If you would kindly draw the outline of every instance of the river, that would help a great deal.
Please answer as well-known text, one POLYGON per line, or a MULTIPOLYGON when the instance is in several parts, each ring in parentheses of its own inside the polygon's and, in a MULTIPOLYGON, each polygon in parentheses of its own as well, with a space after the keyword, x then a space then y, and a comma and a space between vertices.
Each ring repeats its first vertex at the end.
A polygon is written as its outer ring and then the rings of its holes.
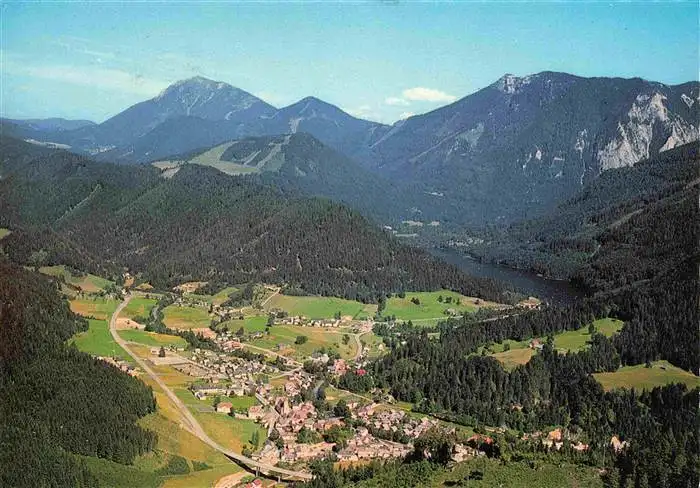
POLYGON ((582 293, 574 288, 566 281, 548 279, 530 272, 501 266, 494 264, 479 262, 455 251, 443 249, 430 249, 432 254, 458 267, 471 276, 490 278, 507 283, 515 290, 529 296, 534 296, 544 301, 554 304, 568 304, 582 297, 582 293))

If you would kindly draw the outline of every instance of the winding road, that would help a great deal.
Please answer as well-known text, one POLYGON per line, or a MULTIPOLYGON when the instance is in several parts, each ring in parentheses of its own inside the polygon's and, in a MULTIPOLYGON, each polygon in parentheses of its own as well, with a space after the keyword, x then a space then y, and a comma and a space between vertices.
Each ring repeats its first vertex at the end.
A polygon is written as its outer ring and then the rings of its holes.
POLYGON ((127 295, 117 308, 111 318, 109 324, 110 333, 114 339, 159 386, 179 411, 183 420, 183 427, 208 445, 230 458, 249 467, 267 473, 271 473, 289 479, 312 480, 312 475, 307 472, 289 470, 256 461, 239 453, 230 450, 222 446, 210 438, 192 414, 184 404, 156 373, 150 368, 146 362, 131 350, 128 343, 119 336, 116 327, 116 321, 119 315, 131 299, 131 295, 127 295))

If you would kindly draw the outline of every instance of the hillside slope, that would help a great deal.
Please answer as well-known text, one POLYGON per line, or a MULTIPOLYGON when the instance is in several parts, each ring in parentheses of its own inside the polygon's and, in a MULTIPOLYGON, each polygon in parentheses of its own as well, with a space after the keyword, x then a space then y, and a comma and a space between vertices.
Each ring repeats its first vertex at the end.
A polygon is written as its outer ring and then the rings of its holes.
POLYGON ((157 167, 162 168, 164 176, 171 175, 185 164, 210 166, 230 175, 255 175, 249 178, 263 184, 273 186, 288 194, 325 197, 346 204, 368 216, 385 221, 401 215, 408 215, 413 198, 389 180, 375 174, 306 133, 296 133, 280 136, 253 137, 224 143, 203 151, 198 151, 152 163, 157 167))
POLYGON ((496 221, 514 221, 538 215, 570 196, 605 170, 630 165, 663 151, 698 139, 699 84, 695 82, 672 86, 636 79, 600 78, 583 78, 562 73, 545 72, 525 77, 506 75, 491 85, 454 103, 429 113, 410 118, 395 126, 375 144, 363 160, 365 164, 397 179, 424 183, 427 191, 440 193, 444 208, 454 208, 440 217, 454 222, 479 224, 496 221))
POLYGON ((507 299, 501 286, 489 281, 471 278, 420 250, 402 245, 353 210, 324 200, 287 197, 278 190, 247 179, 228 176, 214 169, 195 165, 185 165, 170 179, 159 178, 157 169, 145 166, 136 168, 96 162, 62 151, 40 151, 37 157, 26 156, 19 162, 20 154, 37 154, 35 146, 3 137, 0 147, 7 147, 0 171, 0 205, 11 210, 0 216, 0 226, 23 230, 3 238, 2 245, 11 256, 25 248, 36 249, 28 258, 35 264, 49 264, 47 259, 55 254, 50 242, 27 242, 28 237, 37 239, 47 227, 75 248, 71 255, 86 254, 107 265, 128 267, 133 272, 142 272, 156 286, 171 286, 177 282, 193 279, 234 282, 253 280, 282 283, 308 292, 343 296, 364 300, 376 300, 381 293, 401 290, 451 288, 467 294, 502 301, 507 299))
MULTIPOLYGON (((540 219, 524 221, 480 235, 484 242, 467 244, 465 237, 455 239, 462 249, 478 257, 560 278, 568 278, 580 268, 595 259, 600 267, 611 251, 612 241, 634 236, 643 239, 638 230, 643 228, 648 238, 660 232, 670 232, 670 222, 681 222, 681 227, 673 232, 688 229, 687 224, 693 221, 687 213, 692 210, 693 194, 697 189, 700 160, 698 143, 692 143, 668 151, 632 166, 606 171, 566 201, 540 219), (681 212, 672 218, 667 212, 681 212), (649 221, 649 215, 654 215, 655 221, 649 221)), ((638 243, 634 246, 619 244, 622 249, 635 249, 636 258, 628 262, 628 267, 639 258, 656 266, 663 262, 665 254, 651 244, 647 247, 638 243)), ((687 259, 690 243, 681 239, 668 241, 674 248, 674 254, 687 259)), ((593 279, 590 269, 580 275, 593 279)))

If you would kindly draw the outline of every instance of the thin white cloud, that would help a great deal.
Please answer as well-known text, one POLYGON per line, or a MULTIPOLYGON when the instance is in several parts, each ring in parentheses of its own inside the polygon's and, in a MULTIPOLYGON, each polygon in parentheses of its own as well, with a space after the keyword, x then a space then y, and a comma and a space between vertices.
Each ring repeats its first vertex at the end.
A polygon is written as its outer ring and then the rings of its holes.
POLYGON ((31 66, 24 63, 9 62, 5 64, 5 72, 20 75, 77 85, 88 86, 105 90, 116 91, 147 96, 154 96, 168 86, 167 82, 155 79, 147 78, 139 74, 132 74, 121 70, 90 66, 46 65, 31 66))
POLYGON ((454 101, 458 98, 439 90, 422 87, 414 87, 403 91, 402 95, 404 99, 414 101, 439 102, 450 102, 454 101))
POLYGON ((399 97, 387 97, 384 102, 386 105, 395 106, 406 106, 411 105, 409 101, 403 98, 399 97))
POLYGON ((347 108, 341 109, 349 114, 357 118, 366 119, 364 120, 381 121, 381 116, 369 105, 362 105, 355 108, 347 108))

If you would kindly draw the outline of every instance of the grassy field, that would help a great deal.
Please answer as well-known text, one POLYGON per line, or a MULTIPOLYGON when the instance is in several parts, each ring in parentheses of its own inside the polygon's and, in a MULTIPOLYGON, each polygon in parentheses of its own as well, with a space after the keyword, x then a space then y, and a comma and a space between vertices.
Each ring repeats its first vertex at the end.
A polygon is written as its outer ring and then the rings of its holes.
POLYGON ((372 332, 368 332, 360 336, 360 340, 364 347, 369 349, 367 356, 370 360, 378 357, 382 355, 388 351, 384 346, 381 350, 379 345, 383 345, 383 339, 372 332))
POLYGON ((216 413, 202 413, 194 412, 195 416, 207 433, 216 441, 234 451, 241 452, 245 445, 250 445, 253 432, 257 431, 259 436, 259 447, 262 447, 267 437, 267 431, 258 424, 250 420, 242 419, 238 419, 224 414, 216 413))
POLYGON ((118 305, 118 301, 95 297, 97 298, 74 299, 69 302, 70 307, 73 312, 86 317, 93 317, 102 320, 109 320, 118 305))
POLYGON ((328 331, 317 327, 281 326, 277 325, 270 328, 270 335, 266 335, 262 338, 249 342, 253 345, 267 349, 277 350, 277 344, 283 344, 288 346, 294 350, 294 356, 298 358, 309 356, 316 350, 323 347, 337 350, 343 358, 352 358, 356 352, 356 342, 351 338, 347 346, 342 344, 342 333, 335 331, 328 331), (308 338, 306 343, 299 345, 295 344, 296 337, 302 335, 308 338))
POLYGON ((100 482, 100 486, 110 487, 127 486, 134 488, 155 488, 161 485, 162 481, 152 470, 143 470, 134 466, 121 464, 104 459, 94 457, 78 456, 80 459, 84 460, 90 472, 97 477, 100 482))
POLYGON ((110 334, 107 321, 103 320, 89 319, 89 327, 88 331, 79 333, 70 340, 81 351, 97 356, 114 356, 123 359, 129 359, 130 357, 114 340, 110 334))
POLYGON ((249 316, 251 317, 246 317, 242 320, 237 319, 223 322, 216 329, 223 329, 225 328, 234 333, 238 331, 242 326, 246 333, 264 332, 268 320, 268 316, 249 316))
POLYGON ((131 319, 137 317, 148 317, 150 314, 152 309, 157 303, 156 299, 141 297, 137 296, 132 298, 125 308, 124 308, 119 316, 131 319))
POLYGON ((212 303, 215 305, 220 305, 227 300, 230 294, 236 291, 238 291, 238 287, 227 287, 218 292, 212 296, 212 303))
POLYGON ((291 316, 303 316, 313 319, 333 318, 338 311, 343 316, 355 317, 365 309, 366 305, 359 302, 333 297, 303 296, 291 296, 276 294, 266 305, 265 309, 281 309, 287 312, 291 316))
POLYGON ((508 351, 495 353, 491 355, 500 362, 506 370, 511 370, 516 368, 517 366, 525 364, 530 360, 535 353, 534 350, 527 348, 520 348, 518 349, 512 349, 508 351))
POLYGON ((182 329, 205 328, 209 326, 211 321, 207 310, 197 307, 191 307, 185 306, 181 307, 174 305, 170 305, 163 310, 164 318, 163 322, 167 327, 175 329, 182 329))
MULTIPOLYGON (((587 347, 591 337, 587 327, 574 331, 567 331, 554 336, 554 347, 562 351, 566 351, 577 352, 587 347)), ((623 322, 617 319, 611 318, 597 320, 594 322, 597 332, 609 337, 618 332, 623 327, 623 322)))
POLYGON ((141 330, 128 329, 119 331, 119 335, 125 340, 151 346, 171 345, 178 347, 186 347, 187 343, 182 337, 143 331, 141 330))
POLYGON ((480 300, 476 305, 477 299, 464 296, 458 293, 445 290, 431 292, 406 292, 405 298, 393 297, 387 300, 386 308, 382 314, 386 316, 396 315, 397 319, 406 321, 413 320, 439 319, 448 316, 443 312, 447 309, 452 309, 460 313, 476 311, 479 307, 495 307, 497 304, 480 300), (438 299, 441 295, 444 299, 447 297, 452 297, 452 303, 439 302, 438 299), (414 298, 418 299, 420 304, 417 305, 410 300, 414 298), (459 305, 455 302, 459 300, 459 305))
POLYGON ((75 286, 88 293, 95 293, 103 290, 114 283, 110 281, 92 274, 87 274, 83 276, 75 276, 64 266, 48 266, 39 268, 39 271, 44 274, 57 277, 63 277, 66 283, 75 286))
POLYGON ((626 366, 619 369, 618 371, 610 373, 597 373, 593 375, 598 382, 608 391, 619 388, 634 388, 638 390, 648 389, 649 390, 657 386, 661 386, 672 383, 685 383, 690 388, 700 387, 700 378, 665 361, 657 361, 653 363, 651 368, 646 368, 645 365, 626 366))
POLYGON ((11 232, 9 229, 5 228, 0 228, 0 239, 2 239, 11 233, 11 232))
POLYGON ((543 488, 602 488, 603 484, 596 469, 566 463, 552 464, 537 461, 534 469, 525 462, 510 462, 504 465, 499 460, 482 457, 458 464, 454 470, 435 477, 430 486, 434 487, 451 486, 467 486, 465 478, 471 473, 475 471, 483 473, 483 480, 472 479, 467 482, 470 488, 489 487, 528 488, 534 487, 543 488))
MULTIPOLYGON (((530 340, 522 341, 518 341, 506 340, 501 343, 497 343, 490 346, 493 353, 491 355, 502 363, 506 369, 512 369, 521 364, 526 364, 534 354, 533 350, 529 349, 530 340), (504 348, 507 343, 510 347, 510 351, 504 351, 504 348)), ((587 327, 582 328, 574 331, 567 331, 554 335, 554 347, 561 352, 577 352, 587 347, 591 337, 587 327)), ((601 333, 608 337, 610 337, 619 331, 623 325, 622 321, 612 318, 606 318, 594 321, 597 332, 601 333)), ((478 349, 477 354, 481 354, 482 347, 478 349)))

